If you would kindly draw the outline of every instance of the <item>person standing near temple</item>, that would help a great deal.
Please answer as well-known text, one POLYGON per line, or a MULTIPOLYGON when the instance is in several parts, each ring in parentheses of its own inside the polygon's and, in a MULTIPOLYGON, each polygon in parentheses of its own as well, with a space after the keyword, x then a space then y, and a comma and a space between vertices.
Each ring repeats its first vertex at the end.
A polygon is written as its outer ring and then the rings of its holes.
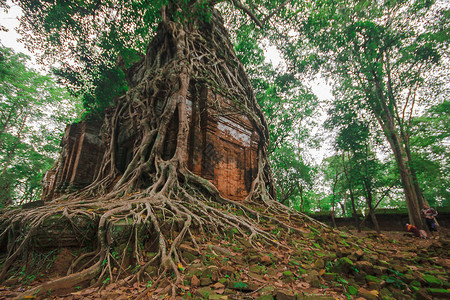
POLYGON ((437 231, 435 218, 438 214, 436 210, 430 207, 426 204, 423 204, 423 209, 421 210, 423 218, 424 216, 426 223, 426 224, 430 232, 437 231))

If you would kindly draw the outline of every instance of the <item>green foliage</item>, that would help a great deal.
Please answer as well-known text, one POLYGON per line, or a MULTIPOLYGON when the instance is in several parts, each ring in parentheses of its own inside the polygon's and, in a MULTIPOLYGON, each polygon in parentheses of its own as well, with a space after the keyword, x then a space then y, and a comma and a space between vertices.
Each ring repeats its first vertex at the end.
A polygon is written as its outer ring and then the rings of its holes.
POLYGON ((411 145, 414 157, 413 163, 419 180, 424 187, 423 192, 425 198, 431 205, 435 206, 448 207, 450 204, 450 192, 447 187, 450 185, 450 151, 448 142, 446 142, 450 135, 450 102, 447 100, 436 105, 432 106, 421 116, 413 119, 411 131, 412 132, 411 145))
POLYGON ((303 161, 302 157, 291 148, 289 148, 290 144, 276 149, 272 154, 271 159, 274 163, 274 178, 277 188, 277 196, 279 201, 286 204, 288 200, 297 202, 297 197, 305 197, 304 192, 312 187, 313 182, 312 181, 314 170, 303 161))
POLYGON ((301 156, 305 148, 314 147, 318 141, 310 134, 315 123, 313 118, 317 115, 318 99, 302 82, 301 78, 294 72, 287 72, 281 68, 275 68, 270 64, 264 62, 264 55, 258 38, 262 33, 256 29, 254 24, 244 24, 235 31, 234 41, 236 53, 241 62, 245 65, 257 99, 268 121, 270 139, 269 150, 277 192, 278 201, 302 211, 305 200, 305 194, 312 188, 315 169, 301 156))
MULTIPOLYGON (((417 106, 428 106, 428 102, 446 98, 445 78, 448 74, 448 20, 446 7, 437 2, 412 1, 408 2, 400 1, 333 1, 321 0, 311 3, 307 15, 298 17, 298 40, 283 47, 286 59, 295 62, 290 65, 300 71, 314 73, 320 70, 334 81, 334 100, 328 127, 338 131, 335 148, 347 153, 342 168, 347 167, 347 191, 352 184, 355 197, 360 192, 376 191, 377 186, 386 185, 386 182, 379 181, 380 175, 387 172, 380 172, 377 161, 372 153, 374 142, 385 147, 380 139, 374 133, 382 129, 386 142, 391 146, 392 153, 400 169, 390 169, 398 174, 414 174, 402 181, 412 180, 413 184, 419 183, 429 189, 424 171, 418 171, 419 180, 415 181, 415 169, 425 166, 411 150, 410 143, 413 139, 412 120, 418 112, 417 106)), ((411 195, 405 193, 408 203, 419 201, 411 195)), ((331 172, 335 175, 330 177, 339 180, 339 172, 331 172)), ((336 188, 342 190, 338 181, 336 188)), ((443 146, 442 140, 436 144, 443 146)))
POLYGON ((26 67, 28 58, 21 54, 16 54, 11 49, 0 47, 0 54, 0 193, 0 206, 12 203, 23 202, 39 199, 43 173, 53 165, 53 160, 59 149, 58 145, 61 138, 63 126, 75 116, 76 111, 74 99, 69 96, 65 90, 57 86, 51 77, 41 75, 26 67))
POLYGON ((126 90, 123 72, 120 67, 127 68, 137 61, 145 51, 151 36, 155 34, 156 25, 160 18, 161 1, 138 1, 126 2, 104 1, 99 2, 83 1, 67 1, 50 4, 46 1, 32 1, 24 0, 18 2, 24 11, 21 30, 25 37, 25 41, 34 48, 43 50, 41 58, 44 62, 60 66, 54 71, 70 89, 73 94, 82 98, 86 111, 101 114, 104 108, 110 106, 116 97, 126 90))
MULTIPOLYGON (((388 175, 399 171, 387 155, 383 165, 375 153, 385 146, 389 133, 398 133, 406 147, 411 146, 411 161, 408 165, 415 169, 427 199, 445 204, 448 198, 448 150, 443 145, 448 129, 432 138, 425 130, 445 125, 445 104, 422 118, 413 118, 416 107, 434 99, 445 99, 442 94, 446 71, 441 62, 448 60, 449 29, 448 22, 449 10, 433 1, 331 1, 327 0, 286 2, 281 0, 267 1, 244 1, 239 1, 250 13, 236 6, 235 1, 220 1, 215 7, 222 13, 235 45, 236 54, 248 73, 255 95, 267 118, 270 134, 269 152, 279 200, 300 210, 329 210, 336 205, 348 212, 347 192, 351 184, 358 199, 356 205, 361 208, 369 190, 373 192, 377 201, 390 186, 397 190, 399 179, 388 175), (341 155, 325 163, 322 174, 336 190, 334 197, 313 187, 322 180, 304 153, 319 142, 310 132, 315 123, 319 101, 303 83, 305 77, 301 74, 314 75, 320 71, 333 80, 335 101, 330 112, 331 117, 328 126, 337 132, 336 147, 341 155), (285 66, 276 68, 265 62, 263 47, 265 43, 276 45, 286 60, 285 66), (386 115, 390 115, 395 128, 386 128, 386 115), (377 122, 383 126, 385 140, 374 131, 380 131, 377 122), (348 169, 347 180, 341 173, 345 164, 348 169)), ((178 22, 180 26, 192 26, 198 20, 207 22, 211 21, 211 6, 207 0, 189 1, 108 1, 95 2, 83 0, 58 2, 19 0, 18 4, 23 8, 22 31, 29 46, 43 52, 41 59, 52 64, 58 62, 60 67, 54 71, 71 90, 72 94, 81 98, 86 115, 99 115, 128 89, 124 70, 143 57, 148 43, 155 34, 162 17, 163 5, 168 19, 178 22)), ((389 205, 404 205, 395 199, 389 205)))
POLYGON ((234 288, 237 289, 243 289, 247 288, 248 284, 244 282, 238 281, 240 282, 234 282, 234 288))

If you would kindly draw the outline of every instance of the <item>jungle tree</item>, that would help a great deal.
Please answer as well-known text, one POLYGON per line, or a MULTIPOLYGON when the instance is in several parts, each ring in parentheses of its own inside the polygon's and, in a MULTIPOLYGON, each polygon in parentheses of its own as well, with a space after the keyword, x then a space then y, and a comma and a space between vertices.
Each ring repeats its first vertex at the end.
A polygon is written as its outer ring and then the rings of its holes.
MULTIPOLYGON (((71 222, 77 218, 90 218, 97 223, 97 246, 75 261, 67 276, 44 284, 33 290, 37 292, 73 286, 94 279, 100 285, 106 278, 117 280, 112 271, 112 264, 118 268, 128 284, 150 275, 145 272, 146 267, 156 263, 159 267, 157 282, 166 274, 173 274, 168 285, 160 292, 176 294, 176 285, 181 282, 180 267, 183 262, 178 247, 184 239, 189 239, 196 246, 196 233, 219 233, 235 232, 253 243, 258 238, 262 243, 280 245, 271 232, 263 231, 254 221, 270 220, 289 230, 297 230, 276 217, 288 209, 274 200, 274 191, 267 155, 269 137, 266 123, 242 64, 236 56, 215 1, 71 1, 55 2, 26 0, 16 2, 23 8, 22 27, 29 45, 41 51, 43 60, 58 60, 60 67, 57 72, 74 92, 83 97, 86 109, 100 116, 104 113, 103 137, 106 150, 95 181, 81 191, 49 203, 45 207, 29 211, 20 211, 2 219, 4 233, 23 223, 31 224, 12 249, 3 265, 0 280, 4 279, 10 266, 23 253, 34 234, 51 214, 59 215, 62 208, 62 218, 71 222), (191 172, 187 166, 189 131, 186 100, 189 94, 195 95, 202 86, 233 101, 252 123, 258 136, 256 172, 246 202, 237 202, 222 197, 215 186, 207 180, 191 172), (123 255, 130 254, 137 266, 142 266, 134 275, 112 255, 113 241, 107 238, 108 229, 115 224, 131 221, 132 229, 121 250, 123 255), (130 139, 131 156, 128 164, 121 170, 117 164, 118 137, 125 135, 130 139), (143 248, 150 234, 156 255, 147 261, 143 248), (73 271, 85 258, 92 259, 87 268, 77 271, 73 271), (232 213, 233 209, 243 213, 239 217, 232 213)), ((257 2, 224 1, 220 4, 221 12, 238 27, 245 23, 255 27, 270 29, 288 9, 296 9, 296 5, 281 1, 257 2)))
POLYGON ((29 58, 22 54, 15 53, 11 49, 0 46, 0 208, 7 204, 25 202, 40 199, 41 181, 43 174, 53 163, 58 147, 64 125, 75 117, 74 105, 76 101, 62 88, 57 85, 52 77, 42 75, 26 66, 29 58))
POLYGON ((342 96, 361 103, 361 109, 371 115, 383 132, 397 163, 411 223, 422 227, 420 208, 422 201, 420 188, 412 161, 410 138, 411 123, 418 107, 437 97, 441 97, 445 89, 440 88, 445 80, 445 59, 448 42, 448 6, 444 1, 331 1, 312 1, 308 15, 293 17, 299 24, 297 43, 289 43, 289 36, 294 35, 287 31, 280 31, 280 36, 285 44, 286 55, 297 62, 291 66, 303 71, 315 72, 321 68, 335 83, 335 88, 342 96))
POLYGON ((414 166, 417 171, 418 180, 424 187, 423 195, 431 205, 435 206, 448 207, 450 196, 448 188, 449 183, 449 144, 444 142, 450 135, 450 128, 449 115, 450 109, 449 100, 445 101, 433 106, 426 111, 424 115, 413 119, 412 130, 413 135, 411 139, 412 154, 414 158, 414 166))

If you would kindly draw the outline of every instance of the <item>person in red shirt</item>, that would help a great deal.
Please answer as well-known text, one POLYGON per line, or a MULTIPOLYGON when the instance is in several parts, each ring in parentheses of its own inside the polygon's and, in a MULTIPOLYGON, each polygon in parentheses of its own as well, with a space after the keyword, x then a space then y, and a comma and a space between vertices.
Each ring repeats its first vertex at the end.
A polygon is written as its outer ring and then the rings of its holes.
POLYGON ((434 209, 430 207, 426 204, 423 204, 423 209, 421 210, 423 218, 424 216, 426 223, 426 224, 430 232, 437 231, 436 226, 435 217, 439 214, 434 209))
POLYGON ((414 236, 419 237, 426 239, 427 237, 427 235, 425 231, 423 230, 419 230, 416 226, 408 224, 406 224, 406 228, 408 232, 410 232, 414 234, 414 236))

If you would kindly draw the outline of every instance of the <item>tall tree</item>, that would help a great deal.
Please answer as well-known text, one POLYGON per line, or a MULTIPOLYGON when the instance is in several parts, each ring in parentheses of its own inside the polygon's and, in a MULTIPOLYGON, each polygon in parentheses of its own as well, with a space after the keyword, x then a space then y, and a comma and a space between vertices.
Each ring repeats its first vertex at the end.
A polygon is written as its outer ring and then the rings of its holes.
POLYGON ((51 167, 57 152, 64 124, 72 120, 76 111, 74 99, 70 97, 65 89, 57 86, 54 79, 40 74, 26 66, 29 58, 22 54, 14 53, 12 49, 1 46, 0 51, 0 205, 22 202, 39 199, 41 187, 40 182, 44 172, 51 167))
POLYGON ((411 143, 412 155, 414 159, 414 166, 417 171, 418 180, 423 187, 423 192, 424 196, 431 205, 435 206, 448 207, 450 203, 450 192, 448 188, 450 180, 450 155, 448 139, 450 135, 450 102, 446 99, 441 103, 432 106, 421 116, 413 119, 412 134, 411 143))
MULTIPOLYGON (((43 50, 44 57, 58 53, 62 67, 59 72, 73 88, 74 92, 85 90, 89 93, 84 95, 86 107, 100 114, 105 113, 102 135, 106 150, 95 181, 78 193, 72 195, 64 204, 64 216, 68 216, 70 222, 77 216, 88 217, 97 223, 97 246, 94 250, 93 262, 88 268, 37 288, 36 291, 72 286, 96 277, 100 283, 110 274, 112 279, 112 268, 123 270, 135 281, 144 277, 145 267, 140 267, 137 273, 131 274, 128 267, 113 259, 114 240, 108 238, 108 227, 132 221, 133 227, 122 250, 123 255, 132 255, 131 259, 139 267, 157 262, 159 275, 170 274, 168 288, 175 295, 177 285, 181 284, 180 266, 183 262, 179 246, 185 239, 197 246, 197 232, 218 234, 234 232, 252 244, 257 239, 266 244, 279 244, 274 235, 262 229, 255 223, 270 219, 286 228, 292 227, 277 217, 288 209, 274 200, 275 192, 268 162, 268 127, 244 69, 235 52, 215 1, 77 1, 58 2, 19 0, 19 4, 24 8, 23 27, 31 46, 43 50), (212 117, 242 115, 252 126, 252 147, 256 148, 255 163, 250 174, 244 175, 251 178, 248 195, 242 203, 222 197, 214 184, 190 170, 188 159, 195 135, 190 131, 188 99, 192 99, 192 111, 205 90, 228 100, 226 108, 218 104, 212 117), (145 245, 150 245, 157 255, 152 260, 147 260, 145 245), (131 154, 119 162, 119 150, 131 154), (92 197, 91 201, 85 202, 86 197, 92 197), (234 210, 242 212, 238 217, 234 210)), ((220 5, 226 16, 234 17, 236 24, 249 23, 253 28, 274 27, 269 21, 276 21, 285 12, 287 1, 257 2, 223 1, 220 5)), ((4 277, 14 260, 22 253, 32 234, 28 233, 3 265, 0 280, 4 277)), ((34 214, 18 213, 4 223, 9 228, 27 218, 40 221, 41 210, 34 214)), ((47 203, 45 214, 59 214, 60 204, 47 203)), ((204 111, 200 109, 199 123, 203 121, 204 111)), ((34 231, 40 222, 30 222, 34 231)))
MULTIPOLYGON (((349 186, 353 185, 358 195, 364 195, 371 219, 378 233, 380 232, 374 211, 374 203, 377 189, 382 182, 381 169, 382 165, 376 157, 373 151, 373 144, 377 144, 377 135, 370 132, 369 121, 358 113, 358 106, 347 99, 336 98, 329 112, 329 118, 325 124, 327 128, 337 130, 337 134, 335 144, 335 150, 342 155, 342 163, 347 183, 349 186)), ((359 230, 359 220, 354 219, 357 224, 359 230)), ((352 206, 354 212, 354 200, 352 200, 352 206)))
POLYGON ((277 192, 277 200, 288 206, 295 207, 300 211, 304 211, 304 204, 305 194, 312 188, 314 172, 313 168, 305 163, 297 151, 287 146, 285 146, 277 149, 273 152, 271 161, 276 162, 272 165, 274 172, 274 180, 276 184, 277 192))
POLYGON ((314 1, 311 5, 309 14, 304 18, 300 16, 297 20, 301 23, 298 44, 289 44, 289 57, 298 61, 293 67, 304 69, 305 65, 316 71, 320 66, 335 82, 335 92, 338 97, 346 97, 360 104, 362 113, 370 113, 377 121, 395 157, 403 187, 411 223, 423 227, 420 210, 422 200, 421 193, 412 161, 410 145, 410 129, 411 121, 419 104, 428 100, 426 91, 431 91, 438 86, 439 79, 433 84, 432 72, 442 74, 446 69, 444 65, 448 40, 448 6, 441 1, 314 1), (302 41, 308 41, 309 49, 299 46, 302 41), (305 60, 305 53, 309 53, 305 60))
POLYGON ((270 139, 268 152, 272 169, 273 169, 278 201, 295 207, 302 211, 305 193, 312 185, 313 168, 306 162, 304 157, 305 149, 317 141, 311 134, 312 127, 316 125, 313 118, 317 117, 318 98, 303 83, 299 75, 285 70, 281 67, 275 68, 270 64, 264 62, 263 51, 252 27, 247 25, 240 28, 235 37, 235 48, 239 59, 245 65, 258 102, 268 122, 269 134, 270 139))

